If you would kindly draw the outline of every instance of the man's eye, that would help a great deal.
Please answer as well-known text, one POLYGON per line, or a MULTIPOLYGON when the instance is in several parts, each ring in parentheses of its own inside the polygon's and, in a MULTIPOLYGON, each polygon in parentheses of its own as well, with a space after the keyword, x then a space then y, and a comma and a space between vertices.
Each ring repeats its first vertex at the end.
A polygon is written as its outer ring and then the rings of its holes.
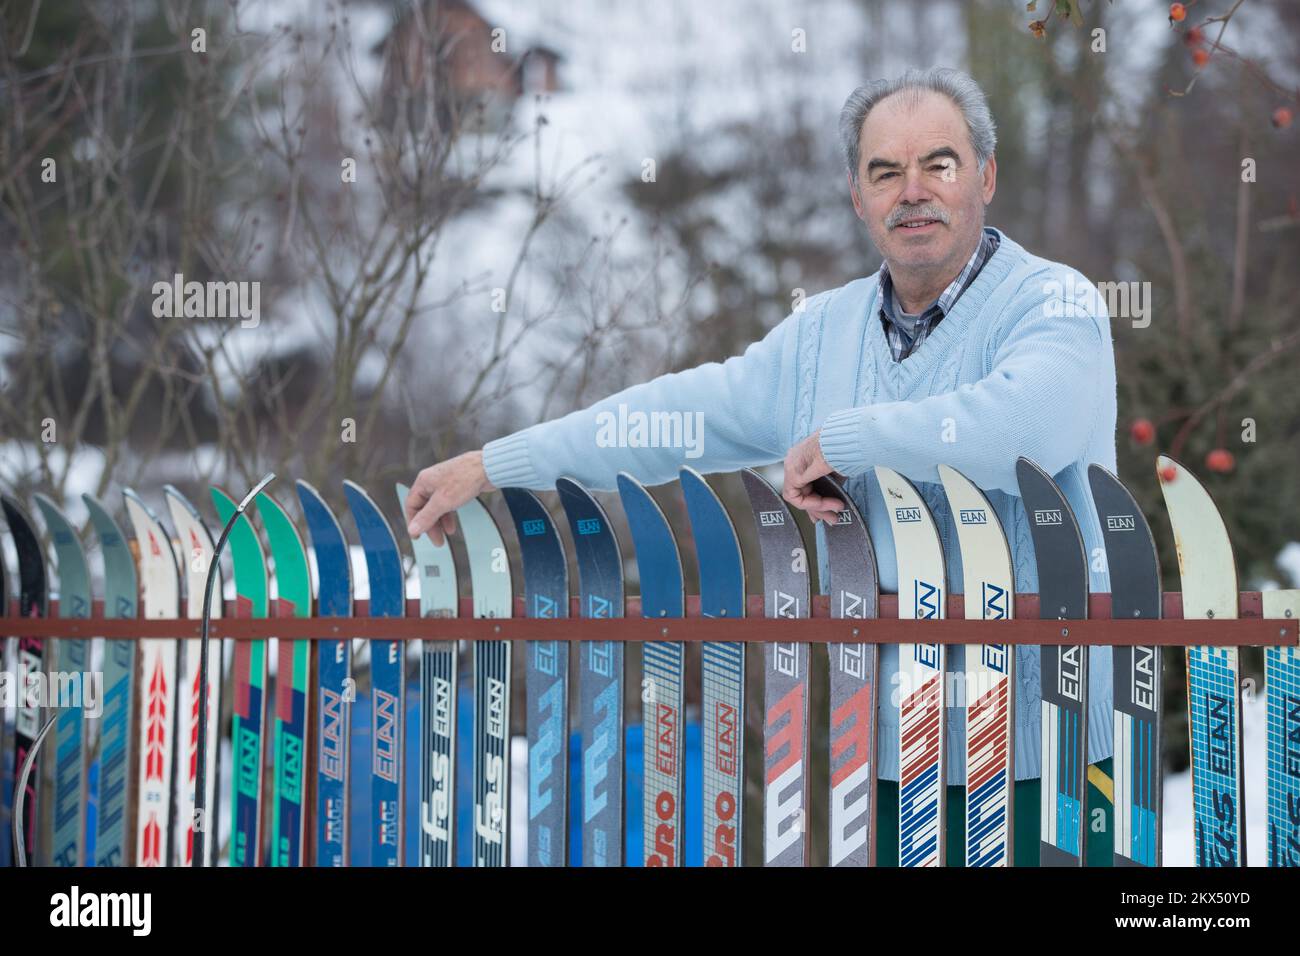
POLYGON ((883 172, 877 176, 875 181, 879 182, 885 179, 899 175, 897 174, 899 173, 890 171, 891 172, 883 172))

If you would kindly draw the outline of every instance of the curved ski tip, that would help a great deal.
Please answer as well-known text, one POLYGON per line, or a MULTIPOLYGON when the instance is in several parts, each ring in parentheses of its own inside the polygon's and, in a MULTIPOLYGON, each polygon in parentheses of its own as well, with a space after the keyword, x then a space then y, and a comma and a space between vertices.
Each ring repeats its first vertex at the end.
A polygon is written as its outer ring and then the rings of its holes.
POLYGON ((195 505, 177 488, 169 483, 163 486, 164 495, 170 500, 174 502, 181 507, 194 519, 201 522, 201 517, 195 505))
POLYGON ((885 466, 875 465, 874 470, 877 480, 886 499, 891 497, 898 498, 904 494, 903 488, 910 487, 910 482, 899 473, 885 466))
POLYGON ((133 503, 142 510, 145 515, 152 521, 161 527, 160 521, 148 504, 143 499, 140 495, 130 488, 124 488, 122 492, 124 498, 128 504, 133 503))
POLYGON ((752 500, 755 495, 765 495, 777 496, 776 488, 754 468, 745 468, 741 470, 742 481, 752 500))
POLYGON ((1016 470, 1018 478, 1023 475, 1031 475, 1042 477, 1051 478, 1051 476, 1034 460, 1024 456, 1018 456, 1016 463, 1016 470))
POLYGON ((236 504, 233 498, 219 486, 212 485, 209 489, 214 508, 218 511, 220 517, 221 505, 228 505, 231 510, 235 510, 236 504))
POLYGON ((647 496, 648 494, 645 488, 635 477, 624 471, 620 471, 616 477, 617 487, 620 495, 629 494, 647 496))
POLYGON ((34 492, 32 497, 43 514, 47 514, 53 513, 66 522, 61 510, 54 500, 47 495, 41 492, 34 492))
POLYGON ((1190 478, 1191 474, 1186 467, 1176 460, 1169 456, 1161 454, 1156 457, 1156 471, 1159 481, 1163 484, 1173 483, 1181 474, 1187 474, 1190 478))
POLYGON ((304 493, 308 494, 320 501, 324 500, 319 491, 308 481, 300 478, 296 480, 295 485, 300 496, 304 493))
POLYGON ((689 466, 682 466, 679 470, 679 480, 684 481, 688 478, 701 483, 706 483, 702 474, 695 469, 689 466))

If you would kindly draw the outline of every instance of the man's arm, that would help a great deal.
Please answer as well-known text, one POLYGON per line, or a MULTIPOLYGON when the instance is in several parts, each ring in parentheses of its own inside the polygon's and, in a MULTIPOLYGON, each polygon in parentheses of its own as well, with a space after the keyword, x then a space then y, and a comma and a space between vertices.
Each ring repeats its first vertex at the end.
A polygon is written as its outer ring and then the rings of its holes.
POLYGON ((684 464, 705 471, 720 471, 781 460, 785 452, 776 409, 791 406, 793 350, 800 314, 793 314, 739 356, 662 376, 619 392, 584 409, 488 443, 481 452, 471 452, 424 469, 413 484, 404 508, 411 535, 427 533, 439 544, 444 530, 454 530, 452 512, 474 495, 498 487, 553 488, 557 477, 568 476, 594 489, 615 489, 617 473, 627 471, 648 485, 673 480, 684 464))
MULTIPOLYGON (((997 351, 990 373, 978 382, 914 402, 889 402, 843 410, 828 417, 819 432, 819 444, 825 467, 851 477, 879 462, 919 481, 938 482, 937 464, 945 463, 961 471, 978 486, 1018 494, 1014 468, 1017 456, 1028 456, 1053 475, 1080 457, 1095 427, 1102 401, 1101 390, 1108 363, 1114 365, 1106 315, 1089 314, 1078 302, 1064 302, 1061 316, 1047 316, 1045 304, 1037 304, 1013 329, 997 351)), ((809 479, 807 466, 792 478, 788 462, 787 479, 797 485, 809 479)), ((803 460, 817 457, 804 448, 803 460)))

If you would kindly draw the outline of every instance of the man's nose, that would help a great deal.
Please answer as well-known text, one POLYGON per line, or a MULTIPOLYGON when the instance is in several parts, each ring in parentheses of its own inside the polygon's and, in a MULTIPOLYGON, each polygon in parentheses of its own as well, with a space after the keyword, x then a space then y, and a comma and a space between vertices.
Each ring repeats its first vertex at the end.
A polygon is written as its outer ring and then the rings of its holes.
POLYGON ((904 172, 904 187, 899 199, 900 203, 917 204, 929 201, 934 198, 919 167, 908 167, 904 172))

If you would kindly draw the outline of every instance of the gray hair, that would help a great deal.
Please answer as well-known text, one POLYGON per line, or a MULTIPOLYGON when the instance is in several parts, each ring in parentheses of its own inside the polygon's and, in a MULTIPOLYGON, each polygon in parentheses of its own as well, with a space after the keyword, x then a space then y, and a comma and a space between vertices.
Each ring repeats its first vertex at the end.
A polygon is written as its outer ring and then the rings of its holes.
POLYGON ((961 113, 966 123, 981 173, 996 147, 995 126, 983 91, 973 78, 963 71, 950 68, 933 68, 925 70, 911 69, 895 80, 877 80, 857 88, 848 96, 840 113, 839 132, 846 163, 852 180, 857 183, 860 155, 860 134, 868 113, 882 100, 896 93, 908 93, 915 102, 923 92, 939 93, 949 98, 961 113))

